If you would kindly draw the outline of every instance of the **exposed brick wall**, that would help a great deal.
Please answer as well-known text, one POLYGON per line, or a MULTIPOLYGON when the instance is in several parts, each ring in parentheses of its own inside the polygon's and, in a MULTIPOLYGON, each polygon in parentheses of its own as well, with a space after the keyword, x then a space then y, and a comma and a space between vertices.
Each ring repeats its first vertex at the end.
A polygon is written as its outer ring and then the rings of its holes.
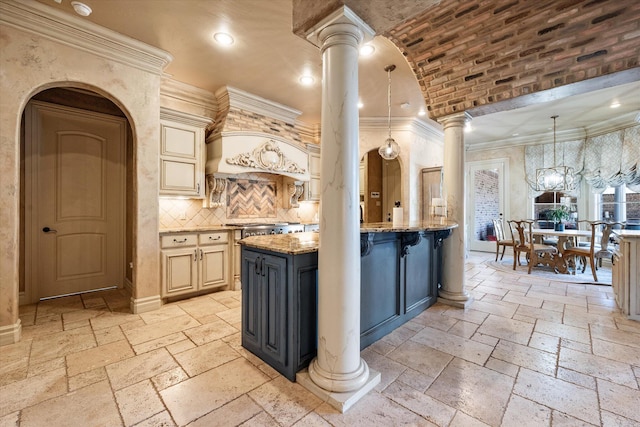
POLYGON ((439 5, 428 9, 425 13, 398 26, 386 34, 406 56, 413 68, 426 100, 431 118, 437 118, 476 107, 636 67, 640 56, 640 0, 518 0, 490 1, 444 0, 439 5))

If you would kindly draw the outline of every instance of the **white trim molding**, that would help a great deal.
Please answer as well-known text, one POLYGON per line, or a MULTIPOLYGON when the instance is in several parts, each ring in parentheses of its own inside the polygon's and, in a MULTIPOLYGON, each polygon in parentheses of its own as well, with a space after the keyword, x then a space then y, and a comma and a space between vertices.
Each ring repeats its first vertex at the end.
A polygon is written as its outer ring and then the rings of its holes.
POLYGON ((8 345, 16 343, 20 341, 21 337, 22 327, 20 318, 15 322, 17 323, 3 326, 0 326, 0 346, 8 345))
POLYGON ((0 0, 0 23, 35 34, 65 45, 157 75, 162 75, 164 68, 174 59, 170 53, 103 27, 86 20, 64 12, 34 0, 0 0))
POLYGON ((162 299, 160 295, 155 295, 149 297, 137 298, 131 297, 130 303, 130 307, 133 314, 138 314, 156 310, 162 307, 162 299))

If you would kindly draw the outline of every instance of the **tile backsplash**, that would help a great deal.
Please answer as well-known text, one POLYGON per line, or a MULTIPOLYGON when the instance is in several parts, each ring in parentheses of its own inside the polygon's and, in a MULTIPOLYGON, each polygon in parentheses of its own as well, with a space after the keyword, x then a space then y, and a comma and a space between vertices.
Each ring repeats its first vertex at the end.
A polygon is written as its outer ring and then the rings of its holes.
POLYGON ((247 174, 228 179, 224 197, 227 202, 227 207, 209 208, 203 208, 203 201, 198 199, 160 198, 159 203, 159 229, 169 229, 201 227, 231 223, 260 222, 313 222, 318 212, 319 203, 315 202, 301 202, 299 208, 284 208, 282 199, 283 189, 283 178, 277 175, 267 174, 247 174))

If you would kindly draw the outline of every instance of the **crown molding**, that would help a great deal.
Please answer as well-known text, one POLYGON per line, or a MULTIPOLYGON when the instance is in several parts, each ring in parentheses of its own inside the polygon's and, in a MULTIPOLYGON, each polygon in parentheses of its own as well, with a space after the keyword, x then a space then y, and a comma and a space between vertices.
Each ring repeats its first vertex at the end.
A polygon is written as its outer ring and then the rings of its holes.
POLYGON ((230 86, 223 86, 215 92, 219 108, 221 110, 227 107, 238 108, 279 120, 294 125, 296 118, 303 112, 281 104, 277 103, 230 86))
MULTIPOLYGON (((582 140, 588 137, 592 137, 614 132, 638 125, 639 114, 633 112, 612 119, 597 123, 591 126, 584 128, 578 128, 556 132, 556 142, 559 143, 578 140, 582 140)), ((513 137, 505 139, 481 143, 469 144, 465 146, 467 151, 478 151, 494 149, 509 148, 520 146, 547 144, 553 142, 553 132, 546 132, 537 134, 513 137)))
POLYGON ((208 91, 173 79, 168 75, 165 74, 162 79, 160 89, 160 96, 173 99, 200 107, 203 107, 208 109, 217 110, 218 102, 214 94, 208 91))
POLYGON ((163 107, 160 107, 160 120, 168 120, 192 126, 205 128, 214 121, 210 118, 196 115, 175 110, 163 107))
POLYGON ((61 44, 65 45, 157 75, 162 75, 164 69, 174 58, 168 52, 146 44, 103 27, 81 18, 74 16, 33 0, 0 0, 0 23, 40 36, 61 44))

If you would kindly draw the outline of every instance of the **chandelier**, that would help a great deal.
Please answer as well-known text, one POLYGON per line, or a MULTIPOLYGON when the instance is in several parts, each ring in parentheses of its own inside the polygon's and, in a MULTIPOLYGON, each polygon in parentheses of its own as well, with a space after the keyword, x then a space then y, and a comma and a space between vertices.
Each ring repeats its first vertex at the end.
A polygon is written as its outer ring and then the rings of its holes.
POLYGON ((392 160, 398 157, 400 149, 399 146, 391 136, 391 126, 390 122, 391 116, 391 72, 395 70, 396 66, 392 64, 385 67, 384 70, 387 71, 388 77, 388 137, 383 145, 378 150, 379 154, 383 159, 388 160, 392 160))
POLYGON ((575 173, 573 168, 564 165, 564 145, 563 148, 562 165, 558 166, 556 162, 556 120, 559 116, 555 115, 550 117, 553 119, 553 151, 554 155, 553 166, 548 168, 540 168, 536 170, 536 191, 557 192, 570 191, 574 189, 575 185, 575 173))

